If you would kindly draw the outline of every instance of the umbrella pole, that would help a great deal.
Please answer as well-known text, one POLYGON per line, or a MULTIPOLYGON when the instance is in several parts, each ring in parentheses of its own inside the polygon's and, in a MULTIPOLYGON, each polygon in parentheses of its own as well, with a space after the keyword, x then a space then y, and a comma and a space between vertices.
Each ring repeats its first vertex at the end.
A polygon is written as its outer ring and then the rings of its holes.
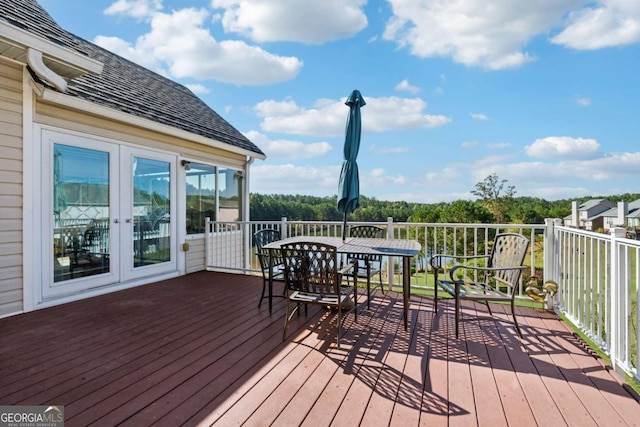
POLYGON ((346 234, 347 218, 347 214, 345 211, 343 218, 342 237, 343 244, 345 242, 346 238, 346 234))

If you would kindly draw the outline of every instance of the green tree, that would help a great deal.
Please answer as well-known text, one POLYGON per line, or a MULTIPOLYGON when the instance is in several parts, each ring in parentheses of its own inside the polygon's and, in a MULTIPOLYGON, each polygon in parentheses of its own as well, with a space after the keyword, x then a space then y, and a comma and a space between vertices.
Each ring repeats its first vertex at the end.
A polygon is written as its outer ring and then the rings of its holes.
POLYGON ((486 209, 494 215, 497 223, 505 223, 507 211, 510 203, 516 193, 515 186, 511 185, 506 186, 507 180, 498 178, 497 174, 493 173, 485 178, 484 181, 476 183, 475 189, 470 192, 481 199, 486 209))
POLYGON ((475 223, 490 222, 490 213, 482 205, 472 201, 466 200, 457 200, 446 205, 442 210, 441 214, 444 221, 441 222, 466 223, 475 223))

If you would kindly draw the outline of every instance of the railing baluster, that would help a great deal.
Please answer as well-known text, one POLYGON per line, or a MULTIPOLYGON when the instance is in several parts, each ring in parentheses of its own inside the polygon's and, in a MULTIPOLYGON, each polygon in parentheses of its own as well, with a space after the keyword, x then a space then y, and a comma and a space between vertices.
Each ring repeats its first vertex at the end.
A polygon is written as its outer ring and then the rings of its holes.
MULTIPOLYGON (((637 299, 640 295, 640 242, 624 238, 624 229, 614 229, 617 235, 612 236, 561 226, 561 220, 546 220, 544 224, 483 224, 397 223, 390 217, 386 222, 350 223, 354 225, 371 224, 386 228, 388 238, 417 239, 423 247, 422 259, 415 259, 412 264, 418 273, 412 280, 413 289, 425 289, 427 285, 429 258, 433 253, 450 253, 457 256, 472 253, 487 253, 493 236, 501 231, 516 230, 530 237, 530 273, 537 272, 535 262, 540 250, 535 237, 543 234, 543 282, 554 280, 558 285, 558 294, 547 302, 547 307, 561 311, 607 352, 611 355, 614 366, 637 377, 637 367, 640 362, 640 349, 638 325, 640 321, 637 299)), ((283 218, 279 221, 206 222, 204 252, 207 268, 259 274, 258 262, 253 247, 252 236, 256 231, 267 228, 280 229, 283 238, 304 234, 341 237, 342 221, 290 221, 283 218)), ((387 286, 395 283, 395 259, 389 258, 386 264, 387 286)), ((517 290, 520 298, 523 291, 523 282, 517 290)))

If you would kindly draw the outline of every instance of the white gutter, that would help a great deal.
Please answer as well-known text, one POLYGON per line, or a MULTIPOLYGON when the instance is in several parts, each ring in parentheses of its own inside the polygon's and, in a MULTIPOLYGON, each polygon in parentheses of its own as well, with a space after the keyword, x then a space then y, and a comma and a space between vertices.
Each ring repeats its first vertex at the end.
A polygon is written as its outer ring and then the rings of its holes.
POLYGON ((98 105, 94 103, 55 91, 51 89, 45 88, 42 95, 42 99, 56 104, 80 110, 87 113, 93 114, 142 128, 163 133, 200 144, 216 148, 233 153, 264 160, 267 156, 243 148, 234 146, 227 143, 198 135, 167 125, 161 124, 151 120, 139 117, 110 108, 98 105))
POLYGON ((23 49, 32 48, 44 53, 47 58, 71 69, 77 74, 84 74, 88 73, 97 74, 101 74, 103 69, 103 64, 99 61, 65 47, 59 45, 2 21, 0 21, 0 39, 5 39, 6 41, 23 49))
POLYGON ((31 68, 41 79, 57 88, 59 91, 65 92, 67 88, 67 81, 46 66, 43 61, 42 52, 31 48, 27 48, 27 63, 31 68))

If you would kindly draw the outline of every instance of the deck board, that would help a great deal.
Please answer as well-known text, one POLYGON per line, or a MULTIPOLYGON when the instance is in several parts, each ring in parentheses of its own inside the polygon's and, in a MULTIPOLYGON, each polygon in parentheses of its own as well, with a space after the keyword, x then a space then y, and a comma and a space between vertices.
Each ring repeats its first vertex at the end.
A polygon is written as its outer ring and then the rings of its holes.
POLYGON ((403 329, 401 294, 374 292, 369 310, 361 294, 357 324, 351 312, 345 320, 340 350, 335 347, 335 314, 318 307, 310 307, 307 315, 294 316, 286 340, 282 341, 284 299, 274 299, 273 315, 268 312, 267 303, 257 308, 262 284, 260 277, 208 272, 202 272, 0 320, 0 404, 64 405, 66 426, 113 425, 148 426, 307 425, 311 426, 372 425, 412 426, 639 425, 640 406, 623 387, 624 381, 596 357, 555 314, 542 310, 517 308, 524 339, 518 339, 508 307, 494 304, 491 318, 482 304, 464 303, 460 339, 455 339, 453 303, 442 299, 435 314, 433 299, 412 295, 408 332, 403 329))

